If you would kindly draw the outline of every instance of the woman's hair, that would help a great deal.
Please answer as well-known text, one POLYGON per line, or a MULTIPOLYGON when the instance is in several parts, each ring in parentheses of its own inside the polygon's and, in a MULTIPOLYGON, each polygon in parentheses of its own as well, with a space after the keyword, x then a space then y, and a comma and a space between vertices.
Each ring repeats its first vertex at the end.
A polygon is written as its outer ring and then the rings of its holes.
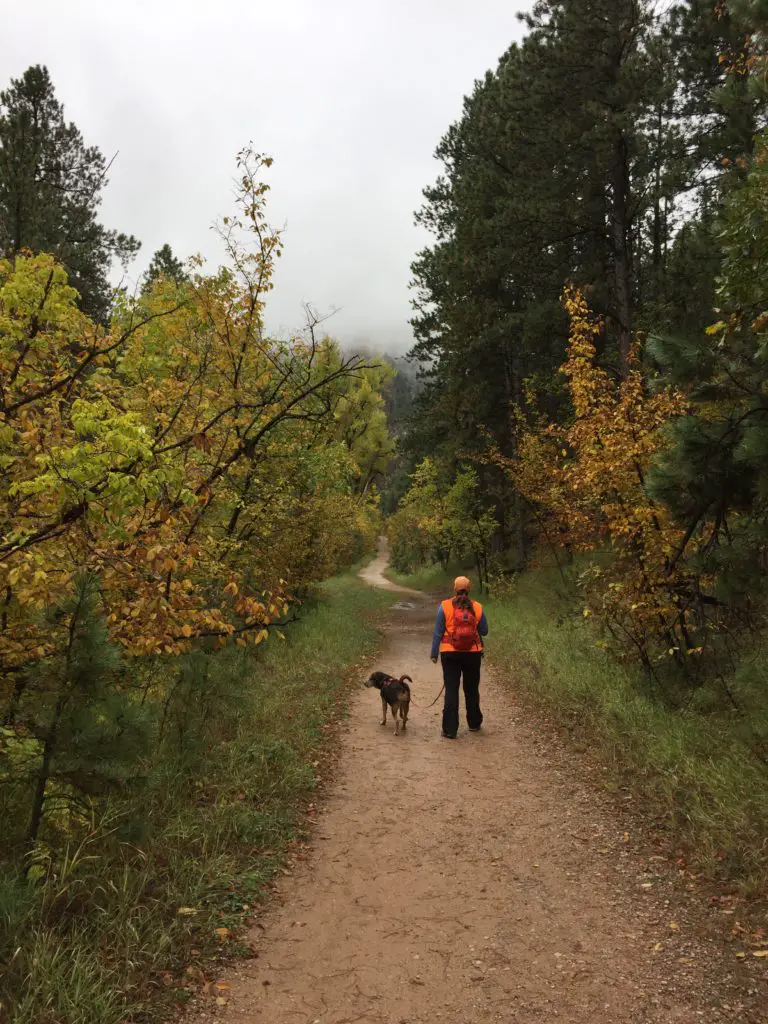
POLYGON ((460 609, 473 610, 473 603, 466 590, 460 590, 453 599, 453 606, 460 609))

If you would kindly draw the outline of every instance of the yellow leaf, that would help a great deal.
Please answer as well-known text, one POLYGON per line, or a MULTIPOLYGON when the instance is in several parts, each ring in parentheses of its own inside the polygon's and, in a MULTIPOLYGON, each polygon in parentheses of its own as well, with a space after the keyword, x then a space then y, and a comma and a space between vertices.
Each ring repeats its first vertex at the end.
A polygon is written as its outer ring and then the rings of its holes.
POLYGON ((760 950, 753 951, 753 956, 759 958, 768 958, 768 949, 762 949, 760 950))
POLYGON ((710 325, 705 328, 705 333, 710 336, 715 335, 726 329, 727 325, 722 321, 717 321, 719 322, 710 325))

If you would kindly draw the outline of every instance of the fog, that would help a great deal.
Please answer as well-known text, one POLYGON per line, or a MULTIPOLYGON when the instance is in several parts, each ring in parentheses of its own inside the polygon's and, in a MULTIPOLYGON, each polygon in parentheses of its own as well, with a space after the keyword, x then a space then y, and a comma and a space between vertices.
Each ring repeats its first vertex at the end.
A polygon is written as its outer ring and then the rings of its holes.
POLYGON ((272 223, 285 228, 285 248, 268 308, 268 327, 287 332, 300 326, 304 300, 321 310, 339 309, 326 328, 348 346, 363 342, 398 353, 410 345, 409 263, 427 239, 412 221, 423 189, 440 171, 432 155, 441 136, 461 112, 462 97, 522 31, 514 12, 532 5, 501 0, 325 0, 290 0, 269 4, 252 0, 104 2, 29 0, 4 21, 0 50, 4 84, 34 63, 47 64, 66 114, 113 163, 102 209, 104 224, 137 235, 143 251, 129 272, 135 282, 156 249, 167 241, 181 258, 199 252, 214 265, 221 257, 211 225, 217 216, 231 212, 236 152, 248 143, 273 156, 269 216, 272 223))

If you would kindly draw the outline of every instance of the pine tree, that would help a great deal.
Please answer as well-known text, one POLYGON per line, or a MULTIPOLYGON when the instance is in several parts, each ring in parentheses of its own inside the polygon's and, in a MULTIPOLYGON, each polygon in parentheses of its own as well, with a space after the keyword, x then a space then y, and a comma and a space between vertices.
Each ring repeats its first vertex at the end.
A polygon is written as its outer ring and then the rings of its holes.
POLYGON ((98 607, 98 580, 84 574, 75 581, 75 590, 70 600, 47 613, 68 622, 69 643, 61 656, 54 659, 44 668, 19 677, 12 723, 16 732, 37 742, 34 755, 16 762, 20 776, 10 778, 12 782, 32 781, 32 803, 26 837, 28 844, 37 841, 44 823, 52 790, 56 789, 56 805, 61 811, 84 797, 99 798, 122 786, 149 742, 149 723, 124 682, 120 655, 109 639, 106 625, 98 607))
POLYGON ((142 287, 143 293, 147 293, 155 282, 162 276, 180 284, 189 279, 183 264, 175 255, 170 245, 166 243, 155 252, 144 276, 142 287))
POLYGON ((64 108, 56 98, 47 68, 38 65, 31 67, 0 94, 0 253, 7 256, 24 249, 52 253, 66 266, 71 282, 80 294, 82 307, 90 315, 103 321, 109 313, 111 291, 108 276, 113 258, 125 263, 140 248, 136 238, 105 229, 96 219, 108 165, 97 147, 87 147, 78 128, 64 119, 64 108))
POLYGON ((768 138, 761 136, 748 179, 728 197, 718 225, 724 256, 717 297, 720 320, 696 336, 655 337, 649 348, 666 378, 687 392, 693 405, 691 414, 679 420, 672 429, 673 447, 652 472, 648 482, 654 496, 671 507, 685 528, 685 542, 672 558, 684 558, 690 541, 696 541, 702 552, 698 559, 700 571, 714 579, 721 598, 743 606, 752 604, 764 590, 765 571, 768 566, 768 374, 765 280, 768 239, 768 138))

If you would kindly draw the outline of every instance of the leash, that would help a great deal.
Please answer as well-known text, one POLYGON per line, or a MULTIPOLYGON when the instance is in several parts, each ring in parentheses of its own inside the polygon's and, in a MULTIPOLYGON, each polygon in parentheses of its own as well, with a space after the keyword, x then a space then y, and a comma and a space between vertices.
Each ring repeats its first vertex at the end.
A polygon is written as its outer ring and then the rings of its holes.
POLYGON ((411 702, 417 707, 421 709, 431 709, 435 705, 442 695, 445 688, 445 684, 444 684, 437 696, 431 704, 424 706, 417 703, 411 697, 411 702))

